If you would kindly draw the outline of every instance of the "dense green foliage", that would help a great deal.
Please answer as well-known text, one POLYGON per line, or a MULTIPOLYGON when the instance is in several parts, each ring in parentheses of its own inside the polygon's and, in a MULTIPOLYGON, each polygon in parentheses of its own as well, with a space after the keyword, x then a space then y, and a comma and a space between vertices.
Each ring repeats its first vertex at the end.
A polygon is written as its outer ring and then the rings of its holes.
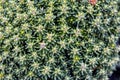
POLYGON ((47 0, 36 0, 32 1, 28 0, 0 0, 0 79, 5 80, 107 80, 107 75, 110 73, 112 65, 113 65, 119 60, 118 55, 115 48, 115 41, 117 38, 120 31, 120 15, 119 8, 117 0, 98 0, 97 5, 92 5, 86 0, 47 0))

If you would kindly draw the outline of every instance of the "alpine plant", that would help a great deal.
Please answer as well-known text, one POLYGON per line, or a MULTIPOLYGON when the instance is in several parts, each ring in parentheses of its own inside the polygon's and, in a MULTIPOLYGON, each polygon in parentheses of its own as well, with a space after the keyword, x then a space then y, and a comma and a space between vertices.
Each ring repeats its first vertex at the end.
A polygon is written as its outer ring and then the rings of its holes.
POLYGON ((0 0, 0 80, 108 80, 108 75, 111 71, 116 62, 119 61, 118 50, 117 52, 115 43, 119 36, 120 28, 120 11, 119 0, 0 0))

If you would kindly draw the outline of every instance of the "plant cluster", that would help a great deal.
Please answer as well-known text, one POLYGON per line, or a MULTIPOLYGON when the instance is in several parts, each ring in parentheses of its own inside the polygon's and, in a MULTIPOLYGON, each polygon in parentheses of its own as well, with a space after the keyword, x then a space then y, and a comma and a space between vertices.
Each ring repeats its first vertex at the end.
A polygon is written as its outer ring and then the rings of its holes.
POLYGON ((120 21, 120 8, 118 5, 118 0, 98 0, 96 4, 94 5, 89 4, 87 0, 0 0, 0 79, 3 80, 107 80, 107 76, 111 69, 111 66, 115 64, 119 59, 118 55, 115 48, 115 42, 117 38, 120 31, 120 25, 119 27, 120 21))

